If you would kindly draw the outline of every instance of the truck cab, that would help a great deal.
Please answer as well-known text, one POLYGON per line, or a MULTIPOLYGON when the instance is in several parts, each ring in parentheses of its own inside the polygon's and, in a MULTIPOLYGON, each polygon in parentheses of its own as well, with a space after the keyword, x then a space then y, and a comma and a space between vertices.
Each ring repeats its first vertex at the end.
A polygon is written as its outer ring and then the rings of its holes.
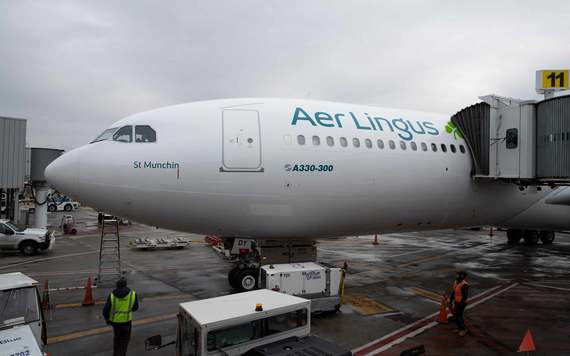
POLYGON ((22 228, 8 220, 0 219, 0 250, 19 250, 23 255, 30 256, 35 254, 40 251, 46 250, 53 247, 55 240, 53 233, 45 229, 31 228, 22 228))
POLYGON ((23 347, 37 348, 40 345, 45 345, 47 341, 46 323, 43 314, 41 306, 40 296, 37 288, 38 282, 19 272, 12 273, 0 274, 0 337, 14 334, 18 332, 23 332, 29 328, 35 340, 28 340, 35 345, 23 345, 23 347))

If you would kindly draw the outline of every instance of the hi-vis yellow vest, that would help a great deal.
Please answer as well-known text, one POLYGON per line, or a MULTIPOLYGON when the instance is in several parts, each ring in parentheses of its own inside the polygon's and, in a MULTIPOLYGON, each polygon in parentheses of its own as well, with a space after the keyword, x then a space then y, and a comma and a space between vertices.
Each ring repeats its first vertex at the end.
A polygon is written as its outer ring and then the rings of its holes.
POLYGON ((135 299, 136 295, 134 291, 130 291, 126 296, 122 298, 117 298, 112 292, 110 296, 111 302, 111 308, 109 320, 110 322, 119 323, 124 323, 128 322, 132 320, 132 309, 135 299))

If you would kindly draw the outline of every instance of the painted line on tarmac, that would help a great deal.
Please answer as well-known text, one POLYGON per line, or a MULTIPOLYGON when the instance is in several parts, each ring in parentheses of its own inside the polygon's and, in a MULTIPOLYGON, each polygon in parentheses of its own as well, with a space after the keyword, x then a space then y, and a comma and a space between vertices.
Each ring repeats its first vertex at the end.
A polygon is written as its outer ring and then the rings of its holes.
POLYGON ((392 258, 401 257, 413 254, 415 254, 432 250, 434 250, 434 248, 424 248, 426 249, 422 249, 414 251, 404 253, 393 255, 392 255, 386 257, 392 258))
MULTIPOLYGON (((351 351, 354 356, 371 356, 387 350, 393 346, 419 334, 426 330, 427 330, 439 324, 434 319, 440 312, 435 312, 413 323, 403 327, 381 337, 351 351)), ((513 283, 508 285, 499 285, 481 293, 473 297, 466 308, 468 310, 486 301, 519 285, 519 283, 513 283)))
POLYGON ((443 296, 435 292, 418 287, 411 287, 412 291, 417 295, 423 297, 428 301, 438 304, 440 304, 443 296))
POLYGON ((344 303, 350 305, 360 314, 365 316, 382 314, 391 313, 396 311, 394 308, 378 302, 370 298, 365 295, 344 295, 344 303))
POLYGON ((565 291, 570 291, 570 288, 557 287, 553 286, 546 285, 537 283, 529 283, 525 282, 524 285, 527 285, 532 286, 545 288, 558 290, 565 291))
MULTIPOLYGON (((93 269, 94 270, 72 270, 60 271, 38 272, 26 272, 27 275, 35 277, 60 276, 70 275, 85 274, 97 274, 97 270, 93 269)), ((178 270, 182 267, 178 266, 144 266, 142 267, 137 267, 136 270, 139 271, 155 271, 174 270, 178 270)), ((129 268, 130 267, 135 265, 128 264, 129 268)), ((127 265, 126 261, 124 264, 127 265)), ((134 269, 136 267, 131 267, 134 269)))
POLYGON ((12 264, 0 267, 0 270, 8 269, 14 267, 23 265, 30 264, 47 261, 63 258, 72 257, 90 254, 97 253, 100 251, 98 250, 92 250, 92 251, 70 254, 58 256, 48 257, 44 258, 40 258, 12 264))
POLYGON ((413 265, 420 264, 418 263, 430 262, 435 260, 440 259, 450 254, 451 252, 447 253, 444 253, 439 255, 413 260, 409 262, 397 265, 397 268, 406 267, 413 265))
MULTIPOLYGON (((72 333, 48 338, 47 345, 70 341, 79 338, 109 333, 113 330, 111 326, 105 326, 107 327, 102 327, 80 331, 72 333)), ((176 318, 177 313, 172 313, 174 314, 169 314, 142 319, 133 321, 131 325, 136 326, 145 325, 158 322, 170 320, 176 318)))
MULTIPOLYGON (((151 297, 141 297, 140 301, 143 303, 149 301, 157 301, 175 299, 181 299, 194 300, 195 298, 190 294, 174 294, 172 295, 162 295, 151 297)), ((83 307, 82 303, 65 303, 61 304, 56 304, 55 307, 57 309, 61 309, 74 308, 83 307)), ((97 305, 104 305, 106 302, 106 300, 102 299, 94 302, 97 305)))

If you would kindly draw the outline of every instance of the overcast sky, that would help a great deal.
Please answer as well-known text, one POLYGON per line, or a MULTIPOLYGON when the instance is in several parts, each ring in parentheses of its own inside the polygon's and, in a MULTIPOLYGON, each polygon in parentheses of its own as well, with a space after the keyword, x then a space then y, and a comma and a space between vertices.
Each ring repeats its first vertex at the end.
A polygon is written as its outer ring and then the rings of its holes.
POLYGON ((111 123, 127 115, 162 106, 207 99, 231 97, 286 97, 320 99, 439 112, 451 114, 477 101, 478 96, 491 93, 522 98, 538 98, 534 90, 535 70, 543 68, 567 68, 570 64, 570 1, 316 1, 268 0, 188 1, 47 1, 1 0, 0 5, 0 115, 28 118, 28 143, 35 147, 72 148, 87 143, 111 123))

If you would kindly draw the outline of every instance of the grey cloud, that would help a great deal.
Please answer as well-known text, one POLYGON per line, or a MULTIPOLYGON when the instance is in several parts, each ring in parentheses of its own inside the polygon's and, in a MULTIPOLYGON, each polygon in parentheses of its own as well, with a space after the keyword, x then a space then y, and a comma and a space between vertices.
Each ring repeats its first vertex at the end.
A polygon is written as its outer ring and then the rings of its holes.
POLYGON ((62 147, 68 149, 86 143, 111 123, 129 114, 175 103, 224 97, 300 97, 451 113, 476 101, 478 96, 491 93, 526 98, 538 98, 534 91, 534 70, 542 68, 568 66, 570 47, 565 44, 570 33, 567 17, 570 6, 566 1, 477 1, 273 1, 261 0, 227 1, 126 1, 5 1, 0 3, 0 114, 29 118, 29 142, 34 146, 62 147))

